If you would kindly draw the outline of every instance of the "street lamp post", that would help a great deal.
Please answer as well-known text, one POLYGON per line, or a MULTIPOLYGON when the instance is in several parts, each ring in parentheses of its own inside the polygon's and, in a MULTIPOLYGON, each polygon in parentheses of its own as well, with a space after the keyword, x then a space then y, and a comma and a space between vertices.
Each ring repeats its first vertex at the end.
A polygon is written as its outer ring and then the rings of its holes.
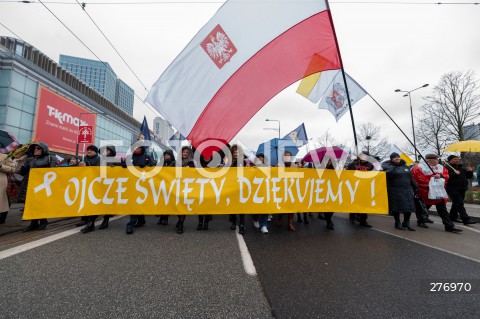
POLYGON ((267 119, 264 121, 273 121, 278 122, 278 138, 281 139, 280 124, 280 120, 267 119))
POLYGON ((369 155, 370 153, 370 141, 372 137, 370 136, 366 136, 367 144, 367 151, 369 155))
POLYGON ((395 92, 402 92, 407 94, 403 95, 403 97, 409 96, 407 97, 409 97, 411 116, 412 128, 413 140, 415 155, 415 161, 419 160, 418 159, 417 155, 416 142, 415 132, 414 125, 414 121, 412 103, 411 96, 411 92, 415 91, 419 89, 427 87, 430 84, 424 84, 424 85, 409 91, 399 90, 401 89, 396 89, 395 92))

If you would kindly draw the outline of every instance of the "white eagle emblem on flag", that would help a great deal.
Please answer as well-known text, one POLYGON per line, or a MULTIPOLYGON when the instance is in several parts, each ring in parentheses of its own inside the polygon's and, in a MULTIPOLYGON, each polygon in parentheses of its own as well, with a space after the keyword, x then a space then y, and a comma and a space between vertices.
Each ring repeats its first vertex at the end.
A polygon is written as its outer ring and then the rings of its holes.
POLYGON ((220 69, 230 60, 237 51, 236 48, 219 24, 218 24, 201 44, 202 47, 216 65, 220 69))

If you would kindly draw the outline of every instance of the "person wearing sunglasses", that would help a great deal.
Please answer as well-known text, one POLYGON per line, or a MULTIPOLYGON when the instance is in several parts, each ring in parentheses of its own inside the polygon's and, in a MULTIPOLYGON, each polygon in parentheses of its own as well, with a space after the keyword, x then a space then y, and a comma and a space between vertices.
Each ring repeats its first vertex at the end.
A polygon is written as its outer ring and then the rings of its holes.
MULTIPOLYGON (((49 149, 47 144, 42 142, 32 143, 29 147, 29 157, 21 167, 18 173, 24 177, 22 182, 18 196, 17 203, 25 203, 26 199, 28 184, 29 176, 31 169, 40 168, 54 167, 58 166, 58 162, 56 158, 50 155, 49 149)), ((30 224, 25 230, 26 231, 41 230, 45 229, 48 223, 46 219, 33 219, 30 224)))

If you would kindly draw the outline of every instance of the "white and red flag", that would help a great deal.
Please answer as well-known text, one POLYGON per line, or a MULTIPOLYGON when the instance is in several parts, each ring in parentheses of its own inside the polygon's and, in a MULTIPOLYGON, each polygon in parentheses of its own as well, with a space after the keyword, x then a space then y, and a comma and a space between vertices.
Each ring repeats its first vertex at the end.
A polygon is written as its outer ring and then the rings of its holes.
POLYGON ((340 69, 341 65, 328 7, 326 0, 257 0, 253 1, 237 0, 228 0, 197 34, 164 72, 153 86, 145 101, 152 105, 196 147, 204 141, 215 140, 225 143, 229 142, 240 130, 268 101, 285 88, 306 76, 326 70, 340 69))

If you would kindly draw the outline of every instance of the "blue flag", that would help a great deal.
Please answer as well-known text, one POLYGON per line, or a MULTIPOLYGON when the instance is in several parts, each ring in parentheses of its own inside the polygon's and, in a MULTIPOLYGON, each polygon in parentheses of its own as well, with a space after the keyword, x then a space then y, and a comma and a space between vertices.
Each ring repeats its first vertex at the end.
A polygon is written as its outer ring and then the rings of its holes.
POLYGON ((169 140, 169 144, 177 153, 181 147, 182 143, 182 141, 186 139, 178 130, 169 140))
POLYGON ((285 136, 284 135, 283 139, 289 139, 293 141, 297 147, 303 146, 304 145, 308 143, 308 140, 304 124, 303 122, 301 125, 294 130, 289 133, 285 136))
POLYGON ((146 118, 146 116, 145 115, 141 126, 140 131, 144 138, 144 140, 148 140, 151 141, 151 137, 150 132, 146 118))

